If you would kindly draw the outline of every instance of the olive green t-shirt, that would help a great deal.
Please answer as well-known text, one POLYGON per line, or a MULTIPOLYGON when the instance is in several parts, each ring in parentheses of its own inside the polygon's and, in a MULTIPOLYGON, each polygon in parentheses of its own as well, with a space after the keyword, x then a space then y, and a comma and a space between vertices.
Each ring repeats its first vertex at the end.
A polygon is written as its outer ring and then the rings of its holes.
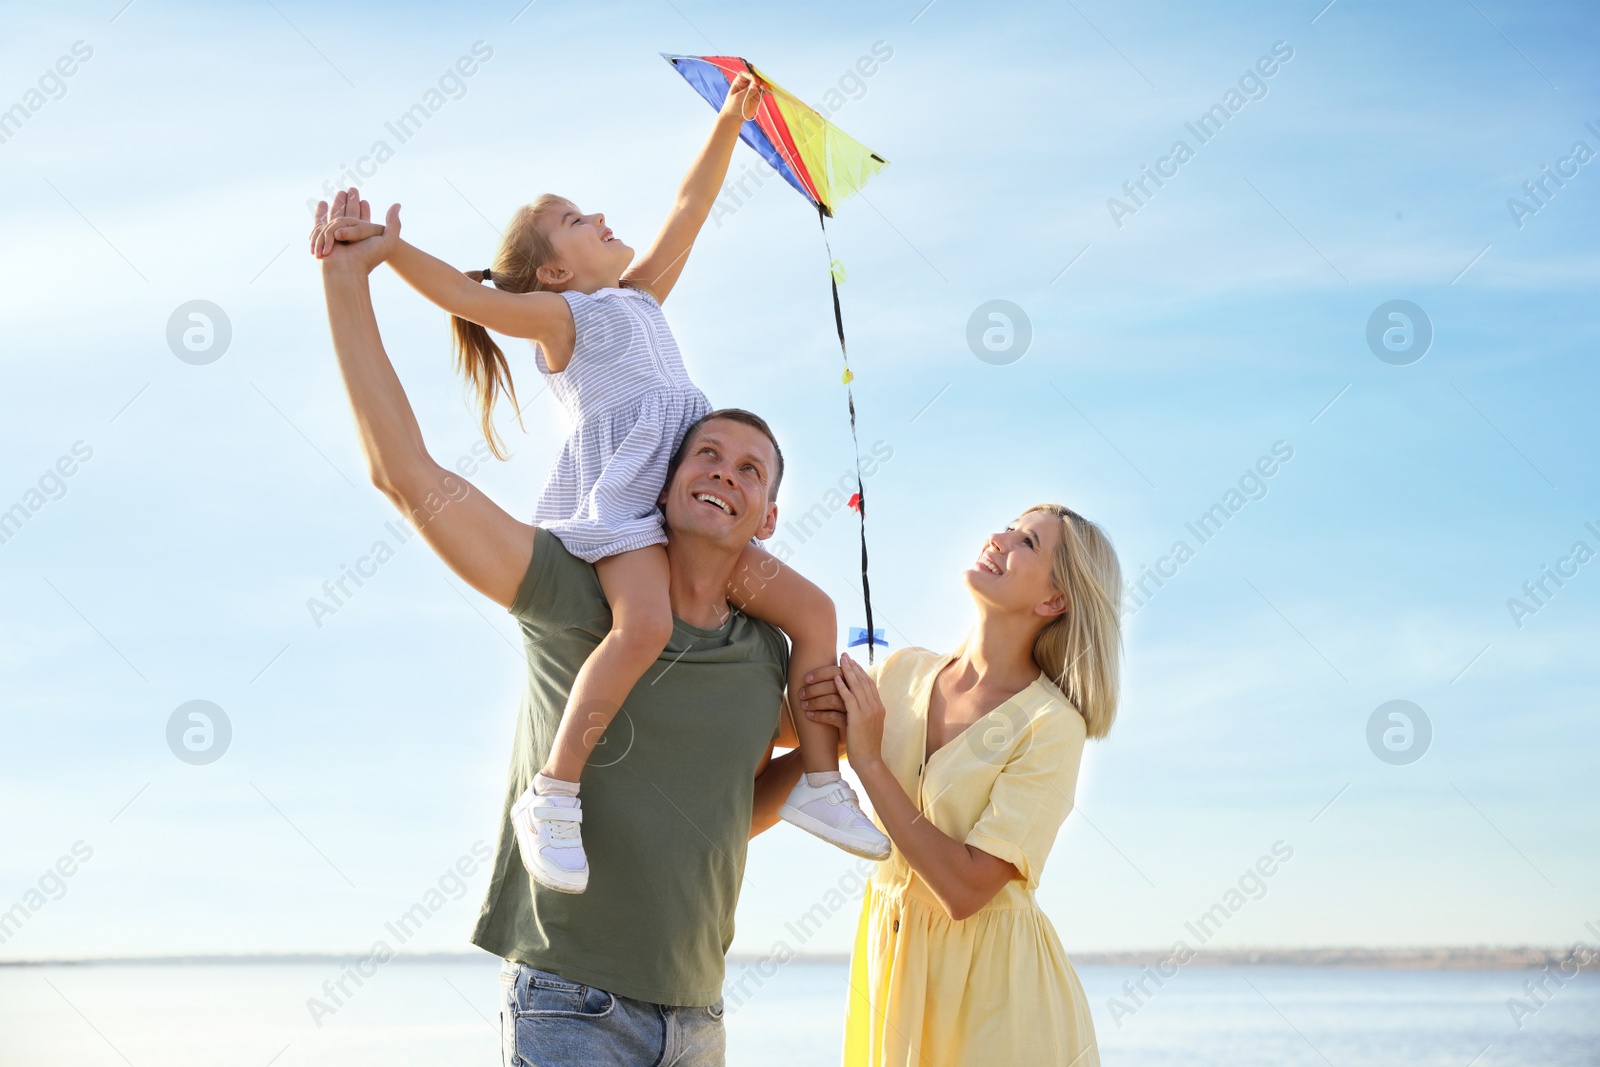
POLYGON ((621 996, 665 1005, 706 1006, 719 1000, 751 826, 754 776, 777 731, 789 653, 780 631, 735 609, 724 626, 708 631, 675 618, 674 635, 660 658, 637 684, 598 744, 581 777, 582 835, 591 870, 584 894, 563 894, 535 884, 522 863, 508 811, 548 756, 575 674, 610 628, 611 614, 593 567, 571 555, 556 536, 538 531, 531 563, 510 611, 521 623, 527 668, 491 882, 471 941, 491 952, 621 996))

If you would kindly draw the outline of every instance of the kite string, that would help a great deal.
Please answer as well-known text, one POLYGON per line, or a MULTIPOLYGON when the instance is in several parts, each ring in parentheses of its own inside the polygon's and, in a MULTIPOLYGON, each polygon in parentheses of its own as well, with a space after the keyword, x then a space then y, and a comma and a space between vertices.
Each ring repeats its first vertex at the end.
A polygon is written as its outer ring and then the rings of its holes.
POLYGON ((853 376, 849 366, 836 273, 826 230, 826 209, 818 202, 819 224, 822 230, 828 259, 835 323, 844 364, 851 433, 855 456, 858 513, 860 521, 861 571, 862 590, 866 620, 866 637, 869 665, 873 664, 874 650, 874 631, 868 572, 868 553, 865 532, 865 497, 854 401, 851 383, 853 376))

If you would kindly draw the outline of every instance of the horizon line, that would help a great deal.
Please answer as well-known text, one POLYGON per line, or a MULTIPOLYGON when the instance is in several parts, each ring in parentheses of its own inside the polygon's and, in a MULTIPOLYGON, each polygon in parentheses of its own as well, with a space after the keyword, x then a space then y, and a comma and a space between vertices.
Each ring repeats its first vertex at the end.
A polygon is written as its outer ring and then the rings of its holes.
MULTIPOLYGON (((1184 966, 1311 966, 1410 969, 1530 969, 1563 959, 1577 949, 1520 944, 1505 946, 1471 946, 1453 945, 1405 947, 1351 946, 1224 948, 1192 950, 1184 966)), ((0 968, 103 966, 283 965, 358 961, 374 955, 370 952, 322 952, 177 954, 111 957, 0 959, 0 968)), ((1066 954, 1075 965, 1141 965, 1171 960, 1178 954, 1172 948, 1086 951, 1066 954)), ((499 958, 488 952, 441 951, 420 953, 393 953, 386 962, 413 963, 466 963, 499 958)), ((836 964, 849 962, 849 952, 830 953, 793 953, 785 962, 836 964)), ((770 959, 772 954, 732 953, 726 957, 727 964, 754 964, 770 959)))

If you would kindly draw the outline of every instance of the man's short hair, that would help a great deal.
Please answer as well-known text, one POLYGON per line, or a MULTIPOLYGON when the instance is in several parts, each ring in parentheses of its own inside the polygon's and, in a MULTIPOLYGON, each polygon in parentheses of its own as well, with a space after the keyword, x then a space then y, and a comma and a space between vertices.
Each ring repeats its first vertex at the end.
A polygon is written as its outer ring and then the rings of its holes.
POLYGON ((719 419, 737 422, 758 430, 772 443, 776 459, 776 467, 768 487, 768 505, 775 501, 784 470, 784 461, 781 449, 772 430, 766 421, 748 410, 736 408, 725 408, 711 411, 694 422, 686 432, 678 448, 669 462, 666 481, 670 485, 693 440, 704 425, 710 421, 719 419))

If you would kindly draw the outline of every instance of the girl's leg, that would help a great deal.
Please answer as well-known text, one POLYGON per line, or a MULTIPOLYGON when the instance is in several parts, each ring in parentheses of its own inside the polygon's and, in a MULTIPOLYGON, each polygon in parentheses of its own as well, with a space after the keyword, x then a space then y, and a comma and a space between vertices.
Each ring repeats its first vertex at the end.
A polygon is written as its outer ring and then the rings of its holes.
POLYGON ((806 772, 838 772, 839 731, 835 726, 811 720, 799 714, 799 698, 807 672, 836 663, 837 620, 833 601, 819 588, 760 547, 746 546, 729 587, 729 598, 742 612, 781 628, 792 644, 789 663, 787 710, 799 739, 802 764, 806 772))
POLYGON ((802 765, 805 772, 781 810, 781 817, 851 852, 878 860, 888 857, 890 841, 862 814, 855 793, 839 776, 839 731, 831 725, 814 721, 798 713, 799 695, 808 672, 834 663, 837 637, 836 613, 831 599, 819 588, 761 548, 746 546, 729 587, 729 598, 745 613, 781 628, 791 641, 787 704, 799 741, 802 765))
POLYGON ((530 787, 513 804, 511 815, 524 865, 538 884, 565 893, 584 893, 588 879, 588 861, 582 846, 579 780, 590 755, 636 682, 658 657, 670 639, 673 627, 669 596, 667 555, 664 546, 657 545, 602 559, 594 565, 613 613, 612 627, 577 673, 548 758, 530 787))
POLYGON ((554 743, 541 773, 549 778, 575 785, 596 745, 636 683, 664 649, 674 631, 669 596, 669 571, 665 546, 655 545, 602 559, 594 565, 614 618, 610 630, 577 673, 554 743))

